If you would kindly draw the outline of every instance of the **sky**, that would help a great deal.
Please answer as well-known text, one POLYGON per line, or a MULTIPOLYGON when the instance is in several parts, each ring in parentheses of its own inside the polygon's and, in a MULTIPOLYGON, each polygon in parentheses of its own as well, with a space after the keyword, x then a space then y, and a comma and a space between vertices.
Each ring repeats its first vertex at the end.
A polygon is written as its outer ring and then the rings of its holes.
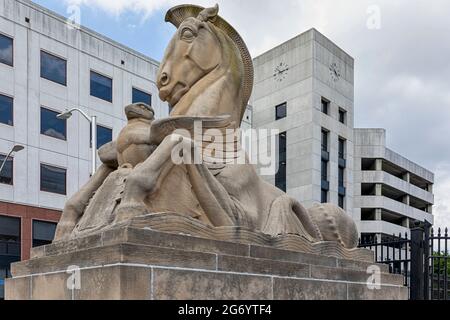
MULTIPOLYGON (((387 143, 389 148, 435 173, 435 203, 434 210, 436 225, 450 227, 450 24, 448 20, 450 13, 450 0, 425 1, 421 0, 222 0, 191 0, 190 2, 204 6, 211 6, 218 2, 220 9, 220 14, 237 29, 249 47, 252 56, 256 56, 313 27, 318 30, 355 58, 355 126, 387 129, 387 143)), ((37 3, 68 17, 78 11, 81 24, 124 44, 157 60, 161 60, 166 46, 175 31, 174 27, 164 22, 164 15, 169 7, 186 2, 175 0, 33 0, 37 3)))

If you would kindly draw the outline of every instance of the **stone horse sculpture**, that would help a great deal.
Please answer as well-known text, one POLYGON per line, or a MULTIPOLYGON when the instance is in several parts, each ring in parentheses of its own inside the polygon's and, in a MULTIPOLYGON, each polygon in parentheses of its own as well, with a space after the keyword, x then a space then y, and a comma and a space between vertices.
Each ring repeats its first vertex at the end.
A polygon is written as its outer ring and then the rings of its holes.
MULTIPOLYGON (((342 209, 330 204, 322 204, 307 210, 299 202, 260 178, 252 165, 230 163, 212 153, 200 163, 173 163, 173 150, 181 150, 204 155, 208 139, 207 134, 199 142, 187 135, 177 133, 179 129, 192 133, 196 121, 201 121, 204 128, 215 129, 222 132, 226 129, 238 129, 253 88, 253 67, 251 58, 245 43, 234 29, 218 15, 218 6, 206 9, 191 5, 180 5, 169 10, 165 19, 177 27, 177 31, 168 46, 158 74, 157 83, 161 99, 168 102, 172 110, 169 118, 153 121, 151 117, 144 117, 147 111, 133 112, 132 120, 144 118, 139 130, 126 130, 120 141, 138 141, 148 153, 129 153, 125 158, 115 141, 99 151, 104 164, 85 186, 67 203, 57 230, 56 240, 70 239, 153 213, 179 213, 212 227, 242 227, 275 237, 288 234, 298 235, 313 243, 328 241, 338 242, 347 249, 356 248, 358 235, 354 221, 342 209)), ((238 145, 232 142, 233 151, 240 151, 238 145)))

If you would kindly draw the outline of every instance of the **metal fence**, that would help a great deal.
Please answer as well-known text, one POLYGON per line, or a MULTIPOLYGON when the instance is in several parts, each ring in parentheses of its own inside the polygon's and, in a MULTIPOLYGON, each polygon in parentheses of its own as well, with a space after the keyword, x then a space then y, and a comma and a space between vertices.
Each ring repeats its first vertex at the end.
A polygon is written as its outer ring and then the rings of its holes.
POLYGON ((424 223, 416 222, 409 238, 408 234, 400 235, 384 236, 380 238, 376 236, 373 239, 360 241, 359 247, 374 250, 375 262, 389 265, 389 272, 396 274, 400 274, 404 276, 404 285, 409 287, 410 299, 415 300, 450 300, 449 284, 450 280, 450 273, 449 248, 450 238, 448 232, 448 228, 443 229, 433 230, 427 222, 424 223))

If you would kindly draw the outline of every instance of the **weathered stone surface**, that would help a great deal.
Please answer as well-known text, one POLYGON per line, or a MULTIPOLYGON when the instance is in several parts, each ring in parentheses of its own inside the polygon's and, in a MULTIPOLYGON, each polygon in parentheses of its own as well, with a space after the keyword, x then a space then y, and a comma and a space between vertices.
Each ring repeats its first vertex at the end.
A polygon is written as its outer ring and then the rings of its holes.
POLYGON ((14 277, 40 273, 56 272, 59 271, 65 272, 69 266, 76 265, 81 268, 113 263, 120 262, 121 258, 121 248, 118 244, 117 246, 109 246, 101 248, 101 250, 95 249, 84 250, 56 256, 52 256, 30 260, 12 264, 11 267, 11 272, 14 277))
POLYGON ((5 300, 27 300, 31 299, 31 277, 26 277, 22 278, 10 279, 5 279, 5 300))
POLYGON ((274 299, 277 300, 347 300, 347 284, 342 282, 332 282, 313 280, 309 280, 289 278, 274 278, 273 289, 274 299))
MULTIPOLYGON (((245 244, 214 240, 175 234, 160 232, 156 232, 151 230, 128 228, 127 231, 127 243, 136 243, 171 248, 210 253, 216 253, 240 256, 248 256, 249 250, 249 246, 245 244)), ((111 234, 114 238, 114 233, 111 234)))
POLYGON ((51 256, 22 262, 13 264, 11 269, 14 276, 19 276, 38 273, 42 273, 60 271, 64 271, 70 266, 75 265, 81 268, 95 266, 116 264, 117 263, 130 263, 148 265, 171 266, 193 268, 216 269, 216 255, 205 253, 142 245, 124 244, 120 244, 110 246, 84 250, 56 256, 51 256))
MULTIPOLYGON (((123 226, 119 229, 102 232, 100 236, 93 236, 68 242, 66 247, 63 242, 48 246, 44 250, 44 256, 12 265, 12 274, 15 278, 6 280, 7 299, 115 299, 233 299, 264 299, 327 299, 404 298, 403 277, 381 273, 382 290, 375 292, 369 291, 365 283, 369 277, 366 267, 375 265, 367 262, 347 260, 296 251, 192 237, 123 226), (66 272, 69 266, 80 267, 81 289, 67 289, 67 281, 72 274, 66 272)), ((380 265, 380 271, 385 272, 387 267, 380 265)))
POLYGON ((33 300, 73 300, 73 290, 69 289, 67 285, 67 280, 69 276, 67 273, 52 273, 50 274, 44 274, 40 275, 32 276, 31 285, 31 296, 33 300))
POLYGON ((367 286, 358 284, 348 284, 348 299, 351 300, 408 300, 408 287, 388 286, 384 286, 379 290, 370 290, 367 286))
POLYGON ((323 265, 325 266, 336 267, 336 258, 317 255, 300 252, 290 251, 271 248, 270 247, 250 246, 250 256, 257 258, 263 258, 267 259, 276 260, 288 261, 306 264, 323 265))
POLYGON ((58 242, 42 247, 37 248, 34 258, 62 254, 102 246, 106 246, 127 243, 133 243, 204 252, 230 255, 249 256, 250 245, 297 252, 310 253, 314 256, 324 256, 333 257, 346 260, 342 263, 351 263, 355 260, 373 263, 373 254, 370 250, 360 249, 348 250, 334 242, 309 243, 301 237, 293 235, 287 235, 275 237, 270 237, 261 233, 234 227, 211 228, 197 221, 178 214, 152 214, 134 219, 128 223, 90 236, 82 237, 73 240, 58 242), (348 262, 348 258, 355 259, 348 262))
POLYGON ((265 259, 255 259, 232 256, 218 256, 218 270, 223 271, 238 272, 247 273, 262 274, 283 276, 296 277, 310 277, 310 266, 311 265, 265 259))
POLYGON ((30 251, 30 258, 32 259, 41 257, 45 256, 45 246, 41 246, 39 247, 31 248, 30 251))
MULTIPOLYGON (((320 266, 311 266, 311 278, 322 279, 334 280, 365 283, 371 275, 364 271, 350 269, 338 268, 340 269, 320 266)), ((385 273, 381 273, 381 283, 384 283, 401 286, 404 284, 404 277, 401 275, 397 275, 385 273)))
MULTIPOLYGON (((354 260, 338 259, 337 264, 337 266, 341 268, 354 269, 364 271, 366 271, 368 267, 372 266, 375 264, 373 262, 369 262, 354 260)), ((381 270, 381 272, 385 273, 389 273, 389 266, 385 264, 377 264, 377 265, 381 270)))
POLYGON ((110 267, 103 267, 92 269, 81 270, 81 290, 74 290, 74 300, 93 300, 97 299, 108 300, 149 300, 151 297, 151 269, 143 267, 121 266, 114 266, 110 267))
POLYGON ((148 246, 142 246, 127 244, 122 244, 122 257, 121 262, 128 263, 162 266, 209 269, 214 270, 216 269, 216 255, 206 253, 191 251, 186 251, 167 248, 148 246))
POLYGON ((264 277, 226 273, 208 273, 195 271, 181 270, 173 270, 155 269, 153 276, 153 298, 157 300, 267 300, 272 298, 271 285, 271 281, 270 277, 264 277))

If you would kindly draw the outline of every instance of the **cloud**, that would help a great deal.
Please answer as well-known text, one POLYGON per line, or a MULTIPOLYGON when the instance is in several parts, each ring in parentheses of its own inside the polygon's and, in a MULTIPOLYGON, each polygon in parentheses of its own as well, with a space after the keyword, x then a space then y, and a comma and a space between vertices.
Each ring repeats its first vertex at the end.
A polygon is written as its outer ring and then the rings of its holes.
MULTIPOLYGON (((449 0, 435 0, 431 2, 416 0, 349 0, 345 1, 321 0, 195 0, 194 3, 204 6, 211 6, 218 2, 221 8, 220 12, 241 34, 247 43, 253 56, 258 55, 312 27, 316 28, 355 58, 355 124, 359 127, 383 127, 387 129, 388 146, 408 158, 436 172, 436 219, 450 226, 450 202, 450 149, 448 139, 450 135, 450 82, 448 78, 450 71, 450 41, 448 41, 450 4, 449 0), (374 17, 379 19, 379 29, 369 29, 367 25, 374 17)), ((186 2, 174 0, 65 0, 71 3, 102 10, 116 16, 129 12, 141 14, 145 18, 151 17, 153 13, 186 2)))
POLYGON ((434 191, 435 195, 435 200, 436 204, 434 207, 435 222, 435 226, 444 228, 446 227, 450 227, 450 163, 444 163, 437 166, 436 175, 436 187, 434 191))

